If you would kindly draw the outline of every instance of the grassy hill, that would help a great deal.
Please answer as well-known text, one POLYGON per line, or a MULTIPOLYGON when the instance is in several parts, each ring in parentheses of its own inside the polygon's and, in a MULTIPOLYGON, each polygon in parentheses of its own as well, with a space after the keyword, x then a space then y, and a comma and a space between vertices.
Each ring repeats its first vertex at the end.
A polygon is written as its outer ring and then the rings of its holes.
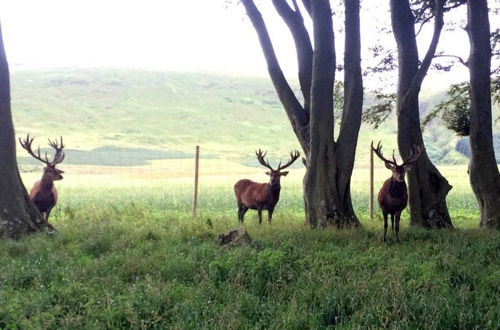
MULTIPOLYGON (((52 70, 13 71, 11 77, 13 114, 18 136, 28 133, 38 137, 43 147, 47 137, 63 136, 68 150, 67 164, 139 165, 154 159, 191 157, 195 145, 201 145, 204 157, 234 159, 246 164, 255 164, 253 152, 256 148, 268 149, 273 156, 285 158, 289 151, 299 147, 269 79, 215 75, 196 73, 183 73, 122 69, 50 69, 52 70)), ((457 139, 439 123, 435 123, 425 130, 425 139, 429 154, 437 163, 448 164, 464 163, 466 158, 454 150, 457 139)), ((357 159, 360 164, 367 163, 370 141, 382 139, 387 151, 396 147, 396 123, 392 121, 375 131, 369 126, 362 126, 357 159)), ((439 99, 439 95, 424 96, 423 110, 439 99)), ((21 158, 21 163, 30 161, 21 158)))

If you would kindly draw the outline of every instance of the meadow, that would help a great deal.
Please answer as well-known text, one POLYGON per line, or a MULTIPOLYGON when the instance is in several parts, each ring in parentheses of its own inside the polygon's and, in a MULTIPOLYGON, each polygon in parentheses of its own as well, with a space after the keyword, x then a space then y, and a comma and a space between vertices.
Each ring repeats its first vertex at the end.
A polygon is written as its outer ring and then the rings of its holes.
MULTIPOLYGON (((238 226, 233 184, 244 177, 263 182, 268 179, 253 155, 256 148, 267 149, 272 164, 298 146, 269 79, 134 70, 68 69, 12 70, 12 107, 17 136, 32 133, 43 148, 47 137, 63 136, 66 146, 65 179, 57 183, 60 199, 49 220, 58 230, 56 234, 39 233, 16 241, 0 241, 0 329, 106 329, 123 328, 146 329, 264 329, 271 328, 304 329, 341 328, 500 329, 500 232, 478 229, 478 210, 466 175, 467 158, 455 150, 457 139, 437 120, 423 131, 428 154, 454 187, 448 196, 448 205, 456 230, 429 230, 408 227, 408 212, 403 213, 400 245, 389 232, 389 242, 381 243, 382 225, 379 209, 371 220, 368 208, 368 159, 370 142, 381 140, 387 153, 395 147, 395 121, 390 121, 376 130, 362 125, 352 185, 354 205, 363 227, 355 230, 311 229, 304 224, 301 181, 305 171, 298 162, 282 182, 282 195, 271 224, 258 225, 256 212, 248 211, 244 222, 252 241, 249 245, 219 247, 217 235, 238 226), (196 144, 201 146, 200 196, 197 217, 191 217, 193 154, 196 144)), ((18 158, 24 182, 28 187, 40 177, 41 167, 18 148, 18 158)), ((437 91, 423 92, 422 108, 427 110, 442 97, 437 91)), ((375 174, 375 191, 390 174, 377 160, 375 174)))
MULTIPOLYGON (((61 198, 50 220, 59 231, 54 235, 38 234, 15 241, 0 241, 0 328, 17 329, 101 329, 124 328, 151 329, 157 328, 188 329, 213 328, 236 329, 262 329, 266 328, 311 329, 329 328, 500 329, 500 232, 478 229, 477 209, 465 175, 466 166, 448 166, 440 168, 454 187, 447 200, 457 230, 428 230, 408 227, 408 214, 403 215, 400 245, 390 234, 388 243, 381 242, 382 226, 379 214, 372 221, 368 215, 368 169, 357 168, 353 180, 354 203, 363 226, 358 230, 311 229, 303 223, 301 184, 303 169, 294 169, 283 181, 282 195, 271 226, 265 221, 259 227, 255 212, 248 211, 244 222, 253 241, 249 245, 221 247, 217 243, 217 234, 238 226, 232 186, 238 178, 247 177, 262 181, 267 180, 263 170, 227 161, 210 160, 201 161, 200 200, 197 218, 191 217, 192 181, 192 160, 158 160, 153 171, 147 167, 114 168, 101 175, 98 167, 65 166, 66 178, 58 184, 61 198)), ((377 189, 390 173, 378 166, 375 179, 377 189)), ((35 172, 22 174, 26 185, 30 185, 40 174, 35 172)))

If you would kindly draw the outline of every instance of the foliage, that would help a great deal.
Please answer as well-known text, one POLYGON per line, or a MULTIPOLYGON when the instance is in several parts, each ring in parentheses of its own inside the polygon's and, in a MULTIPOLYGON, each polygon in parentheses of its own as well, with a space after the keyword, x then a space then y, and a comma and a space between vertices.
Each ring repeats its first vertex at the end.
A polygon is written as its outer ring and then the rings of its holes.
POLYGON ((450 86, 447 92, 447 98, 436 105, 432 111, 428 113, 422 123, 423 128, 431 120, 440 114, 442 115, 442 118, 446 125, 446 127, 454 132, 459 136, 468 136, 470 128, 470 115, 469 98, 470 86, 468 82, 458 84, 454 84, 450 86))
MULTIPOLYGON (((36 235, 16 241, 0 241, 0 328, 7 328, 273 328, 437 328, 471 328, 494 329, 499 327, 500 264, 497 257, 500 246, 499 232, 475 229, 477 213, 473 196, 463 189, 468 186, 467 179, 458 175, 466 170, 461 166, 455 174, 445 171, 455 187, 450 203, 457 231, 431 231, 407 227, 407 214, 403 217, 402 244, 380 242, 382 222, 367 220, 366 197, 360 199, 359 195, 366 185, 367 171, 354 176, 355 205, 360 211, 364 229, 351 231, 311 230, 303 225, 300 179, 285 186, 273 225, 257 226, 255 213, 249 213, 246 220, 247 228, 254 241, 249 247, 221 248, 216 245, 217 234, 237 225, 231 182, 218 181, 202 187, 200 215, 194 220, 189 214, 190 180, 181 184, 164 180, 146 181, 127 186, 86 178, 72 184, 62 180, 60 204, 53 212, 53 222, 60 231, 54 236, 36 235)), ((388 176, 387 171, 380 169, 377 174, 388 176)))
MULTIPOLYGON (((433 119, 441 115, 442 120, 445 122, 447 128, 451 130, 459 136, 468 136, 470 127, 470 102, 469 98, 470 86, 469 82, 464 82, 457 84, 451 84, 446 94, 448 96, 433 108, 426 116, 422 122, 422 127, 424 127, 433 119)), ((491 85, 492 101, 493 105, 500 105, 500 75, 492 79, 491 85)))
POLYGON ((390 116, 393 110, 396 106, 396 95, 393 93, 384 93, 380 91, 374 91, 375 101, 373 105, 368 106, 365 110, 362 115, 362 121, 371 125, 374 129, 378 129, 381 124, 390 116))
POLYGON ((334 86, 334 118, 337 122, 339 125, 341 122, 342 116, 344 108, 344 82, 342 81, 335 81, 334 86))

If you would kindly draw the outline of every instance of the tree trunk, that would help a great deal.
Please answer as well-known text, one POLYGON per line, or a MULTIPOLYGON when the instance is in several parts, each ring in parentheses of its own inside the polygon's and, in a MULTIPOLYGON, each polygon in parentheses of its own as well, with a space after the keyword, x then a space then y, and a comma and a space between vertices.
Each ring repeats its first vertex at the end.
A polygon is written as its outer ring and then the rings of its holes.
POLYGON ((23 235, 40 230, 44 226, 44 222, 40 214, 31 201, 22 182, 17 168, 15 136, 11 113, 9 71, 4 48, 2 35, 0 26, 0 181, 0 238, 17 238, 23 235))
POLYGON ((480 226, 484 227, 500 229, 500 175, 496 162, 493 145, 492 134, 492 121, 490 79, 491 53, 490 34, 487 0, 469 0, 467 4, 468 8, 468 25, 467 30, 471 45, 468 65, 470 73, 470 107, 471 111, 470 130, 471 158, 469 172, 471 185, 477 200, 480 211, 480 226))
POLYGON ((306 174, 304 180, 304 191, 306 214, 306 221, 314 227, 327 225, 333 222, 334 214, 335 168, 334 132, 333 111, 333 88, 335 76, 335 54, 331 12, 329 0, 312 1, 311 11, 314 33, 314 52, 312 72, 310 125, 310 153, 308 157, 306 174))
POLYGON ((348 225, 359 225, 359 221, 356 216, 353 209, 351 197, 351 178, 353 170, 356 150, 361 121, 363 102, 363 86, 361 66, 361 46, 360 23, 360 0, 345 0, 345 40, 344 63, 344 105, 340 130, 336 145, 337 172, 336 179, 338 195, 337 208, 338 212, 348 225))
POLYGON ((409 204, 411 217, 410 221, 411 225, 429 228, 453 228, 446 204, 446 197, 451 187, 448 182, 431 162, 426 153, 420 126, 419 107, 419 94, 422 83, 435 52, 442 27, 442 0, 435 0, 436 7, 440 6, 441 11, 437 10, 435 27, 433 39, 424 59, 419 67, 418 51, 414 26, 414 17, 407 0, 391 0, 391 16, 393 32, 397 43, 399 72, 397 98, 398 134, 398 144, 401 156, 405 159, 409 156, 410 150, 416 146, 424 146, 424 151, 408 175, 409 197, 409 204))

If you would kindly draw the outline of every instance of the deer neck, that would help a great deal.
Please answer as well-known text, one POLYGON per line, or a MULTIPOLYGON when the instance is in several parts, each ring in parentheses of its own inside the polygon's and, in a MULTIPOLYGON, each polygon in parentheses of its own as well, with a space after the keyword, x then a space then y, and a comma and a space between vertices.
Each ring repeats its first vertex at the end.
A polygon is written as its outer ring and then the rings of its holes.
POLYGON ((275 198, 279 198, 281 186, 279 182, 275 184, 268 183, 268 186, 269 194, 275 198))
POLYGON ((44 173, 41 180, 41 189, 44 190, 52 190, 53 186, 54 186, 53 181, 49 176, 44 173))
POLYGON ((389 189, 389 193, 393 196, 402 196, 407 191, 407 187, 405 181, 398 181, 394 179, 391 179, 389 189))

